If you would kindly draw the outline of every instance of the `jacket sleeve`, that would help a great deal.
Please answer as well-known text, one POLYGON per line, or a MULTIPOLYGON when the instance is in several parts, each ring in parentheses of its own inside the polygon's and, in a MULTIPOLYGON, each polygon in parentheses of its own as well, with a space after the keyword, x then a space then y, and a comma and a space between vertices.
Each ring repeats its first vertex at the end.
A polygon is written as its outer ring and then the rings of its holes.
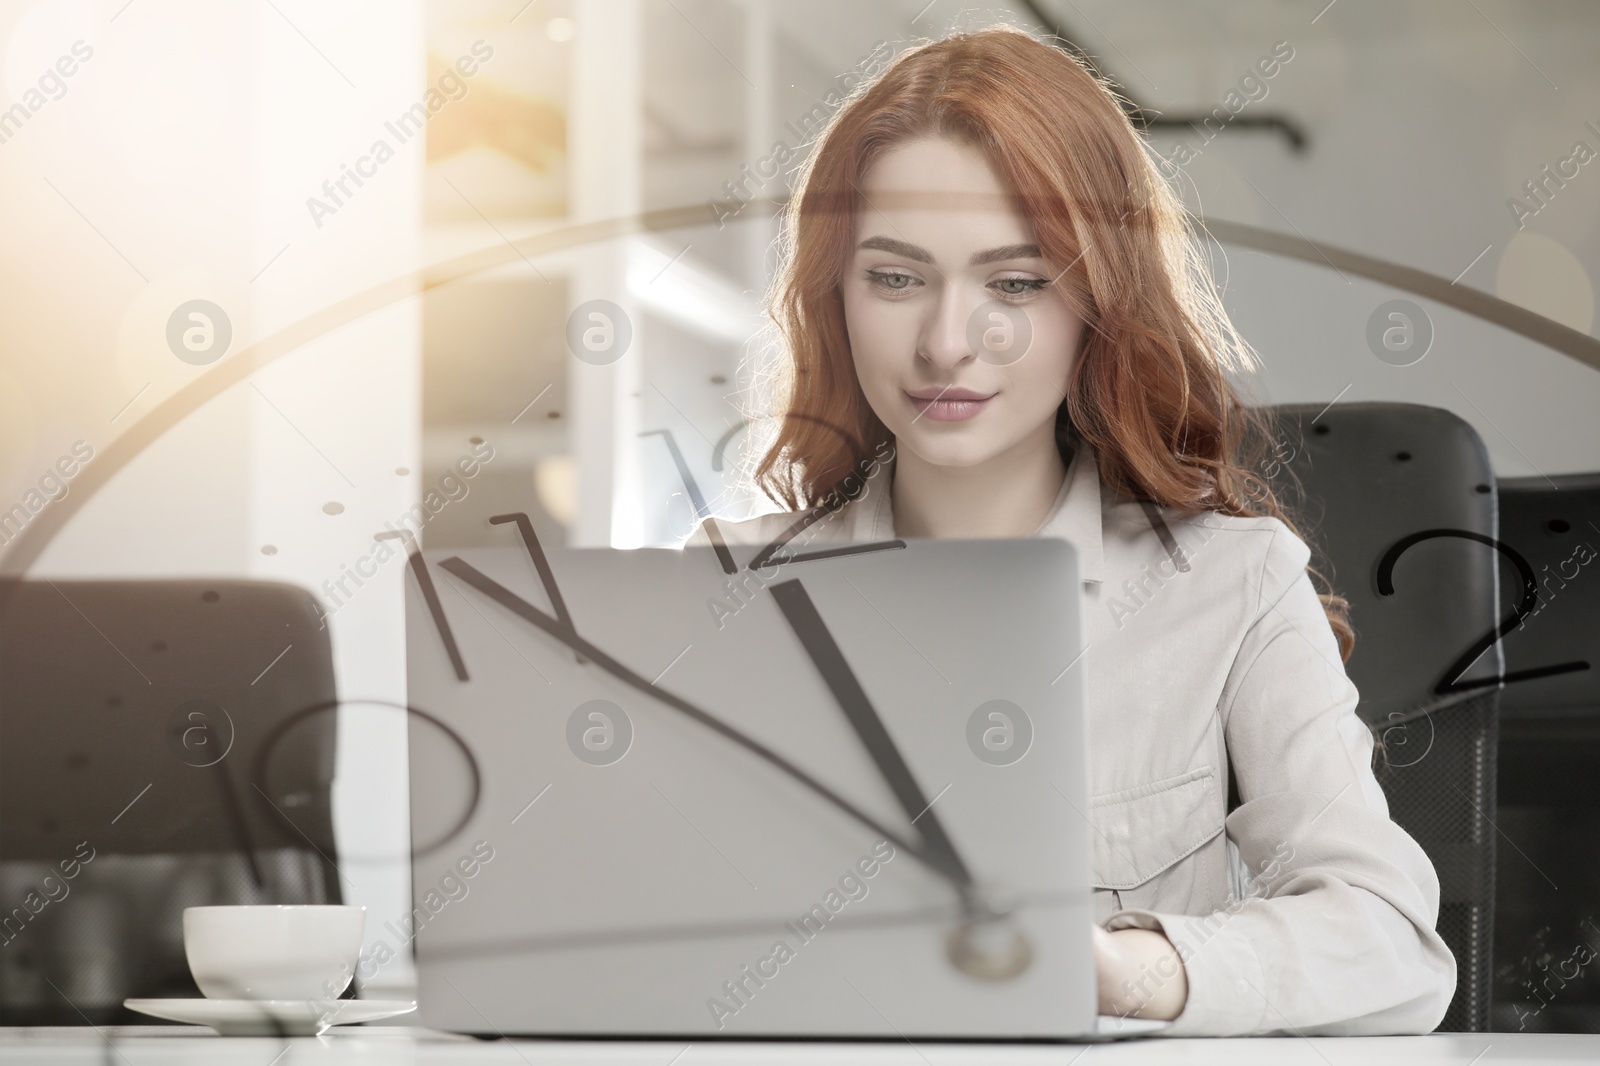
POLYGON ((1106 920, 1107 929, 1135 926, 1162 930, 1185 962, 1188 1002, 1168 1033, 1175 1035, 1237 1035, 1263 1033, 1346 1035, 1426 1033, 1440 1023, 1456 988, 1456 961, 1435 930, 1439 906, 1438 876, 1422 848, 1388 816, 1387 802, 1371 768, 1372 734, 1355 713, 1358 693, 1344 671, 1335 638, 1305 568, 1309 552, 1303 541, 1277 522, 1258 574, 1246 574, 1244 590, 1258 605, 1226 683, 1219 708, 1241 802, 1224 827, 1252 878, 1243 898, 1210 915, 1194 916, 1125 909, 1106 920))

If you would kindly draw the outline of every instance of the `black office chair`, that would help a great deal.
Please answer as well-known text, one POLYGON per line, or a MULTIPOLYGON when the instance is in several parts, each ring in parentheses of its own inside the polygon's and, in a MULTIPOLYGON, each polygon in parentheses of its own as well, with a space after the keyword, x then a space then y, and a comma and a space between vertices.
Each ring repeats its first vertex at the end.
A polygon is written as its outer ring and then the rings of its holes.
POLYGON ((1438 931, 1457 958, 1458 986, 1440 1031, 1485 1031, 1489 1027, 1494 913, 1497 695, 1496 685, 1462 687, 1498 674, 1499 650, 1491 645, 1481 656, 1468 650, 1488 639, 1497 622, 1496 551, 1483 541, 1496 535, 1495 485, 1485 447, 1471 426, 1446 410, 1400 403, 1349 403, 1331 407, 1290 405, 1270 409, 1280 428, 1279 463, 1263 472, 1288 505, 1337 592, 1349 599, 1357 643, 1346 669, 1361 693, 1358 713, 1383 742, 1376 769, 1394 820, 1416 839, 1433 861, 1442 888, 1438 931))
POLYGON ((334 759, 334 713, 297 715, 306 708, 333 705, 335 690, 330 642, 309 593, 286 585, 237 581, 28 581, 0 582, 0 941, 0 1024, 67 1024, 150 1021, 121 1008, 128 996, 198 996, 182 948, 181 915, 185 906, 230 903, 323 903, 340 901, 330 810, 334 759))
MULTIPOLYGON (((1537 607, 1504 638, 1508 673, 1544 674, 1509 683, 1501 697, 1500 828, 1517 847, 1501 852, 1497 909, 1495 1028, 1500 1030, 1600 1032, 1600 984, 1581 963, 1588 951, 1600 952, 1600 916, 1594 906, 1600 892, 1600 740, 1600 473, 1501 480, 1499 484, 1501 538, 1527 561, 1540 591, 1537 607)), ((1501 597, 1509 601, 1520 594, 1520 580, 1507 572, 1501 597)))

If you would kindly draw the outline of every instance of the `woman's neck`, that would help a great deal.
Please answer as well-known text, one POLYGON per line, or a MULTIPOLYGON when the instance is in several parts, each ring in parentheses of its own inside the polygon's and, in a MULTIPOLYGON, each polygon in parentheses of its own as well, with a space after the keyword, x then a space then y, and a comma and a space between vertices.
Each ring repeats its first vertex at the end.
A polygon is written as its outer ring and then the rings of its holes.
POLYGON ((961 538, 1026 537, 1033 535, 1046 518, 1065 478, 1066 467, 1056 443, 1053 425, 1048 434, 1037 434, 981 464, 969 466, 932 465, 904 448, 897 449, 891 491, 896 536, 961 538))

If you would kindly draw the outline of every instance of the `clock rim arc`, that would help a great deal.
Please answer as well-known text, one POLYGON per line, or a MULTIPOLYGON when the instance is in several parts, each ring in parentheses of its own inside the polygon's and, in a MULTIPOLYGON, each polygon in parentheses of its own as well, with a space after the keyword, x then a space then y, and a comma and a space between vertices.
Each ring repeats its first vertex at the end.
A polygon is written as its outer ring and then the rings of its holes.
MULTIPOLYGON (((558 227, 514 241, 505 240, 389 280, 338 301, 225 358, 160 403, 111 442, 74 479, 74 492, 37 514, 0 553, 0 578, 21 578, 70 519, 113 477, 164 433, 212 399, 278 359, 374 311, 514 261, 644 232, 667 231, 706 224, 705 210, 732 207, 734 202, 665 208, 558 227)), ((1194 218, 1195 235, 1218 244, 1233 244, 1362 276, 1463 311, 1600 371, 1600 340, 1480 290, 1462 286, 1434 274, 1311 239, 1227 220, 1194 218)), ((740 207, 757 206, 769 216, 789 209, 789 198, 759 198, 740 207)))

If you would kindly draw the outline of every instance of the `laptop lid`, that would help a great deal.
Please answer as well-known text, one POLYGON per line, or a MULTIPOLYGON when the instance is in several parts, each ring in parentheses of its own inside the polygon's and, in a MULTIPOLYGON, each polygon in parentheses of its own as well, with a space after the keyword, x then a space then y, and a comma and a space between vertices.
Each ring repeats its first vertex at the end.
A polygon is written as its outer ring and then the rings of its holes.
POLYGON ((1062 539, 893 541, 758 558, 758 547, 544 550, 523 522, 521 546, 415 554, 407 596, 409 702, 455 734, 476 763, 471 779, 412 747, 413 831, 429 839, 414 861, 414 914, 396 931, 415 943, 423 1024, 478 1033, 692 1037, 1067 1038, 1095 1031, 1086 750, 1081 698, 1079 584, 1074 548, 1062 539))

